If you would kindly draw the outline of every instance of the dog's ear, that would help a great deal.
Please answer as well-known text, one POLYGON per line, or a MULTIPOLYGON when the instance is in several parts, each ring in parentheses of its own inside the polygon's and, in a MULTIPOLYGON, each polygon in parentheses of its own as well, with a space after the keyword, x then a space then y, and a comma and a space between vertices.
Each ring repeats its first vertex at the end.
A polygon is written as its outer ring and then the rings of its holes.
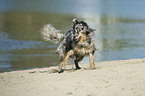
POLYGON ((88 24, 84 21, 79 21, 83 24, 82 25, 87 27, 88 29, 88 24))
POLYGON ((73 24, 78 24, 78 23, 77 19, 73 19, 73 24))

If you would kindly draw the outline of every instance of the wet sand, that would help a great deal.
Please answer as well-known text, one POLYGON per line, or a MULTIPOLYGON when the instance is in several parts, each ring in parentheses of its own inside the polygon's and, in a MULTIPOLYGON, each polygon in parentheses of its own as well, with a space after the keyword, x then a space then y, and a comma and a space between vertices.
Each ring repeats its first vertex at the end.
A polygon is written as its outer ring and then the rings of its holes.
POLYGON ((85 68, 89 68, 89 64, 81 64, 81 67, 85 69, 77 70, 75 70, 72 65, 67 65, 63 73, 59 74, 57 73, 53 73, 57 68, 57 66, 46 68, 39 68, 28 70, 14 71, 10 72, 0 73, 0 96, 145 96, 145 59, 133 59, 129 60, 110 61, 100 62, 96 62, 96 69, 94 70, 86 70, 85 68))

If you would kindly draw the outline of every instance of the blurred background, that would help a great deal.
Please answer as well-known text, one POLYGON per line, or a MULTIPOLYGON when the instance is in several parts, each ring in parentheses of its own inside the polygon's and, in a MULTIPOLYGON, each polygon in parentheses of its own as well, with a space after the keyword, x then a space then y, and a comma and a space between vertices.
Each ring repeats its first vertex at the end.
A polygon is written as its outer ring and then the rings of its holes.
MULTIPOLYGON (((145 58, 145 4, 145 0, 0 0, 0 72, 37 68, 53 66, 58 65, 58 55, 54 53, 58 45, 54 45, 50 42, 45 42, 42 38, 40 31, 44 24, 50 23, 57 29, 61 30, 65 32, 72 28, 72 20, 75 18, 79 20, 83 20, 87 22, 92 28, 96 29, 94 39, 96 46, 98 50, 95 54, 95 62, 115 60, 119 60, 139 58, 145 58)), ((87 58, 80 63, 89 63, 89 59, 87 58)), ((73 63, 71 59, 69 64, 73 63)))

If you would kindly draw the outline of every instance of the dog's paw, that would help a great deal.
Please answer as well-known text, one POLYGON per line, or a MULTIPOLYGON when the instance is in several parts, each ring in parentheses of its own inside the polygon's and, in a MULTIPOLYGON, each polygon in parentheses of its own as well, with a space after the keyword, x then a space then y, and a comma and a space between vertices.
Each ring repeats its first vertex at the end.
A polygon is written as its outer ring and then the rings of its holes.
POLYGON ((82 68, 80 67, 76 67, 76 70, 80 70, 82 68))
POLYGON ((62 68, 59 72, 58 70, 58 73, 63 73, 64 71, 62 68))

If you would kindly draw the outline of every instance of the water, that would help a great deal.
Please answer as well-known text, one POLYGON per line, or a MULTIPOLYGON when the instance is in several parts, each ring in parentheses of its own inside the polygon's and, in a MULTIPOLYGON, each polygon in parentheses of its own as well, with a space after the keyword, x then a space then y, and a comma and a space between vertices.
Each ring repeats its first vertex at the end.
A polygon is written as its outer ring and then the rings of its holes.
MULTIPOLYGON (((108 1, 104 0, 92 0, 91 2, 86 0, 81 1, 73 0, 68 1, 68 0, 36 0, 22 1, 24 0, 1 0, 0 3, 0 72, 28 69, 35 68, 47 67, 51 66, 58 65, 58 55, 54 53, 58 45, 55 45, 50 42, 45 42, 42 38, 41 33, 40 35, 40 30, 44 24, 50 23, 58 29, 63 30, 64 33, 72 27, 72 19, 76 18, 80 20, 85 20, 91 27, 96 29, 94 39, 96 46, 98 50, 95 54, 95 62, 101 61, 120 60, 138 58, 145 58, 145 36, 145 12, 144 14, 145 7, 144 5, 145 1, 143 0, 138 1, 132 0, 112 0, 108 1)), ((80 63, 88 63, 89 59, 87 58, 80 63)))

